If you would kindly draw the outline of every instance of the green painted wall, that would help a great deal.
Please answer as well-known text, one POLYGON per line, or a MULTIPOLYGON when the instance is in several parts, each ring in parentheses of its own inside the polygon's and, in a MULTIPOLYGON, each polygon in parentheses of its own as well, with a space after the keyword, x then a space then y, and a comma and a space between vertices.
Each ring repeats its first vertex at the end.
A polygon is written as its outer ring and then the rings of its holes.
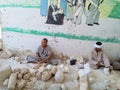
POLYGON ((7 27, 9 28, 3 28, 3 32, 16 32, 24 34, 31 34, 35 35, 48 36, 60 37, 65 38, 72 39, 83 40, 96 41, 107 42, 112 43, 116 43, 120 44, 120 40, 116 38, 108 38, 106 39, 98 37, 90 36, 83 36, 85 35, 78 36, 74 34, 68 34, 57 32, 59 33, 47 32, 43 30, 37 31, 39 30, 31 30, 33 29, 29 30, 27 30, 20 28, 15 27, 17 28, 11 28, 7 27))

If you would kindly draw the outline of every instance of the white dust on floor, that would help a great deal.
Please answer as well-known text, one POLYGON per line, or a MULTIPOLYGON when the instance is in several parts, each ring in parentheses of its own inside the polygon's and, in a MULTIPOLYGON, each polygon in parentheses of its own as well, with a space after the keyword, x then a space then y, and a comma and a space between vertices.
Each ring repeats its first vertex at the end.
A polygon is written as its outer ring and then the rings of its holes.
MULTIPOLYGON (((88 82, 90 82, 91 90, 117 90, 117 89, 120 85, 120 73, 119 73, 115 71, 111 71, 113 72, 109 75, 105 75, 102 69, 98 69, 100 70, 92 70, 92 74, 91 72, 90 77, 94 78, 92 79, 89 78, 90 81, 88 82)), ((1 59, 0 62, 0 68, 5 68, 3 67, 11 66, 12 68, 13 69, 17 67, 22 68, 27 67, 25 68, 29 68, 31 72, 34 71, 33 67, 37 64, 30 64, 32 63, 26 64, 20 64, 20 62, 16 62, 15 60, 9 59, 5 60, 7 59, 1 59)), ((5 89, 0 88, 0 90, 2 89, 3 90, 7 90, 5 89)))

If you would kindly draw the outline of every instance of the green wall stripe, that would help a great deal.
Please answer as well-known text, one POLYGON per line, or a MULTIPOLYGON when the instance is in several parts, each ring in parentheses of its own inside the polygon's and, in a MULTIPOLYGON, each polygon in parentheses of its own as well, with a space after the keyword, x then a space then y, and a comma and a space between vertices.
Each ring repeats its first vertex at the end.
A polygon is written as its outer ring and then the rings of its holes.
POLYGON ((43 31, 36 30, 30 29, 32 30, 26 30, 21 28, 15 27, 17 28, 5 27, 1 29, 3 30, 1 31, 6 32, 15 32, 25 34, 41 35, 44 36, 52 36, 64 38, 71 39, 81 40, 96 41, 107 42, 112 43, 116 43, 120 44, 120 40, 116 38, 112 37, 114 38, 109 38, 105 39, 100 37, 88 36, 83 36, 85 35, 78 36, 74 34, 67 34, 59 32, 56 33, 43 31))

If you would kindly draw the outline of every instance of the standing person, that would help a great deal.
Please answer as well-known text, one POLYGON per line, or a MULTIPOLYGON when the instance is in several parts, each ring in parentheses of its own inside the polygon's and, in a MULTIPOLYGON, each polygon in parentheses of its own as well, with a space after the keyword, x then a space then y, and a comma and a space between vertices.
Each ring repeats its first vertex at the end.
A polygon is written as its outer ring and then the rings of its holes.
POLYGON ((60 8, 62 8, 64 12, 65 17, 66 16, 67 6, 67 0, 60 0, 60 8))
POLYGON ((99 25, 99 21, 98 23, 100 14, 99 8, 100 4, 104 1, 102 0, 89 0, 91 1, 88 7, 89 13, 91 14, 87 17, 87 21, 86 22, 88 26, 93 26, 94 24, 99 25), (92 3, 91 4, 91 2, 92 2, 92 3))
POLYGON ((97 69, 101 67, 108 67, 111 72, 110 62, 108 58, 105 54, 102 49, 102 43, 100 42, 95 42, 97 43, 93 46, 95 47, 92 51, 89 58, 89 62, 92 68, 97 69))
POLYGON ((47 16, 48 12, 48 0, 41 0, 40 8, 40 12, 41 16, 47 16))

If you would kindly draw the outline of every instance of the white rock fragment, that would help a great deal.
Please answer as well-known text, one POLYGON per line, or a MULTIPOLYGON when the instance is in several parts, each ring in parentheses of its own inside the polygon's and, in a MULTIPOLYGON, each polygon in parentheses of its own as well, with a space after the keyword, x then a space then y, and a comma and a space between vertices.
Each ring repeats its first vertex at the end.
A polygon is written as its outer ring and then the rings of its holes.
POLYGON ((91 68, 89 64, 90 63, 86 63, 85 65, 84 63, 84 69, 79 69, 78 74, 80 78, 91 73, 91 68))
POLYGON ((68 90, 66 85, 64 84, 62 84, 61 87, 62 90, 68 90))
POLYGON ((38 72, 36 75, 37 80, 40 80, 42 75, 42 73, 38 72))
POLYGON ((51 71, 54 76, 57 70, 57 66, 53 66, 51 71))
POLYGON ((0 68, 0 82, 2 82, 8 78, 9 78, 12 72, 12 70, 10 66, 9 66, 5 68, 4 69, 0 68))
POLYGON ((46 70, 51 70, 53 66, 50 64, 46 66, 46 70))
POLYGON ((42 66, 37 70, 40 72, 44 72, 45 71, 45 67, 43 66, 42 66))
POLYGON ((79 78, 83 77, 85 74, 86 76, 85 71, 84 69, 80 69, 78 72, 79 78))
POLYGON ((25 80, 21 80, 17 82, 17 88, 20 90, 22 90, 24 88, 26 81, 25 80))
POLYGON ((44 81, 46 81, 50 79, 52 75, 53 74, 49 71, 44 71, 42 74, 41 80, 44 81))
POLYGON ((79 77, 78 73, 73 73, 72 76, 73 80, 78 80, 79 78, 79 77))
POLYGON ((78 56, 80 57, 76 57, 77 63, 83 63, 84 61, 82 56, 78 56))
POLYGON ((19 74, 21 71, 21 69, 19 68, 15 68, 14 71, 14 73, 18 72, 19 74))
POLYGON ((48 90, 48 86, 49 87, 47 83, 39 81, 40 82, 36 82, 34 85, 34 90, 48 90))
POLYGON ((64 66, 63 70, 62 68, 63 73, 69 73, 70 71, 68 67, 69 66, 64 66))
POLYGON ((21 57, 16 56, 15 59, 18 63, 19 62, 21 61, 21 57))
POLYGON ((34 70, 36 71, 31 72, 31 76, 35 77, 38 72, 38 70, 34 70))
POLYGON ((17 73, 12 73, 9 80, 8 87, 9 90, 15 90, 15 89, 17 82, 17 73))
POLYGON ((3 84, 6 88, 8 85, 9 79, 6 79, 3 84))
POLYGON ((21 74, 26 74, 30 72, 28 68, 22 68, 21 70, 21 74))
POLYGON ((84 69, 86 74, 92 73, 91 72, 91 68, 89 63, 85 63, 87 64, 84 64, 84 69))
POLYGON ((95 81, 93 77, 89 77, 89 80, 90 84, 93 84, 95 81))
POLYGON ((35 66, 34 65, 33 69, 39 69, 41 65, 39 64, 35 66))
POLYGON ((57 69, 60 70, 61 70, 66 66, 63 64, 59 64, 61 65, 58 65, 57 69))
POLYGON ((110 68, 104 68, 103 70, 104 74, 109 75, 110 74, 109 69, 110 68))
POLYGON ((23 79, 25 80, 29 80, 29 79, 31 75, 30 73, 26 73, 28 74, 24 74, 23 79))
POLYGON ((32 80, 33 83, 36 83, 37 81, 38 80, 34 77, 32 80))
POLYGON ((17 79, 21 80, 23 77, 24 76, 20 73, 18 73, 17 78, 17 79))
POLYGON ((68 90, 80 90, 79 86, 80 88, 80 86, 78 82, 76 81, 72 82, 68 82, 64 84, 66 85, 68 90))
POLYGON ((50 90, 61 90, 61 89, 60 85, 52 85, 47 89, 50 90))
POLYGON ((64 73, 60 70, 58 70, 55 75, 55 81, 60 83, 64 81, 64 73))

